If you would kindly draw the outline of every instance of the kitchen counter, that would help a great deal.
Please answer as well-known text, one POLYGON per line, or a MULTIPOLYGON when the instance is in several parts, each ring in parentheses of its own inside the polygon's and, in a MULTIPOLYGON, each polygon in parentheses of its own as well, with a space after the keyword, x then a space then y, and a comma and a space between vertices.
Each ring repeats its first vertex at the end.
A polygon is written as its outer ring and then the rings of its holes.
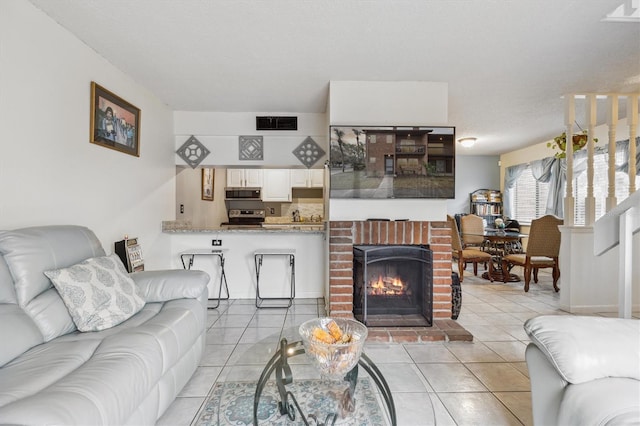
MULTIPOLYGON (((255 299, 255 271, 254 254, 256 250, 291 249, 296 251, 295 261, 296 275, 296 298, 316 298, 325 296, 327 251, 326 246, 327 242, 323 223, 296 224, 278 223, 275 227, 236 229, 225 229, 218 227, 194 227, 187 223, 168 222, 163 224, 163 233, 170 239, 172 267, 182 268, 180 255, 186 251, 199 250, 224 249, 225 270, 231 298, 244 299, 255 299), (213 240, 218 240, 219 245, 213 247, 213 240)), ((263 263, 265 282, 261 271, 260 289, 262 295, 270 297, 281 297, 286 295, 288 287, 289 265, 284 257, 270 258, 263 263)), ((216 297, 220 275, 219 259, 214 256, 196 256, 192 269, 203 270, 209 274, 210 281, 208 286, 210 297, 216 297)))
POLYGON ((300 222, 278 223, 263 223, 261 228, 255 227, 239 228, 213 227, 198 227, 190 226, 178 227, 167 225, 163 222, 162 232, 171 234, 198 233, 279 233, 310 233, 325 234, 325 224, 316 222, 300 222))

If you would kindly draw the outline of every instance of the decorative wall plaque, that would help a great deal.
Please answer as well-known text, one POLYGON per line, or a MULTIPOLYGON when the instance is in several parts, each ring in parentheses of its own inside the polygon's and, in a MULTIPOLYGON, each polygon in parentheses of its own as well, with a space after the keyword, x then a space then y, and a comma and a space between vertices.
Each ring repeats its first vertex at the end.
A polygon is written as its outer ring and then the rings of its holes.
POLYGON ((263 136, 239 136, 239 160, 263 160, 263 155, 264 151, 263 146, 263 136))
POLYGON ((321 157, 325 155, 325 151, 310 137, 308 137, 296 148, 292 152, 298 160, 308 168, 311 168, 321 157))
POLYGON ((204 159, 210 152, 199 140, 192 135, 176 152, 183 160, 193 168, 196 168, 204 159))

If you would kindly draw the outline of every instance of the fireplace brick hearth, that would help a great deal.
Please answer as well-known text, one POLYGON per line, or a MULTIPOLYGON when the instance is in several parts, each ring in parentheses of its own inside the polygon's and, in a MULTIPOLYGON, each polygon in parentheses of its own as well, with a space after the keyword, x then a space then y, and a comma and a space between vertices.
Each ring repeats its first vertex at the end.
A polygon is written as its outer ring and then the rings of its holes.
POLYGON ((451 318, 452 297, 451 290, 451 240, 450 231, 446 222, 410 221, 330 221, 329 226, 329 260, 329 316, 353 318, 353 246, 368 244, 428 244, 433 253, 433 327, 420 327, 400 328, 388 327, 370 330, 370 339, 378 341, 401 341, 405 342, 418 341, 451 340, 472 340, 472 336, 451 318))

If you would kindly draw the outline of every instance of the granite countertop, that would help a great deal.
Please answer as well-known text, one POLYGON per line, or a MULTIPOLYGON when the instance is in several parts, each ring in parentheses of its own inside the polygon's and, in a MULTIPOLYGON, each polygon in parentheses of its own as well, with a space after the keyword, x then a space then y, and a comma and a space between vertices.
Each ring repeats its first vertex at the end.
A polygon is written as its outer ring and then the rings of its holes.
POLYGON ((325 231, 325 224, 317 222, 300 223, 296 222, 284 223, 268 223, 259 228, 242 228, 210 227, 201 227, 193 226, 189 223, 181 223, 177 221, 164 221, 162 225, 162 233, 178 234, 199 233, 318 233, 323 234, 325 231))

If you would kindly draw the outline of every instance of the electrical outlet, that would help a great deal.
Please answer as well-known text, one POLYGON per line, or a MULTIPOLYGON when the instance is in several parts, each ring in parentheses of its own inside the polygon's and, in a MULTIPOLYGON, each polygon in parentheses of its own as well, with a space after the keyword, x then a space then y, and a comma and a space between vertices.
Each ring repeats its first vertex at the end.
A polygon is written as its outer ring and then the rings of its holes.
POLYGON ((275 214, 275 208, 272 207, 268 210, 270 210, 270 214, 275 214))
POLYGON ((212 242, 212 246, 222 246, 222 242, 221 239, 213 239, 212 242))
POLYGON ((180 204, 180 213, 183 214, 184 214, 184 204, 180 204))

